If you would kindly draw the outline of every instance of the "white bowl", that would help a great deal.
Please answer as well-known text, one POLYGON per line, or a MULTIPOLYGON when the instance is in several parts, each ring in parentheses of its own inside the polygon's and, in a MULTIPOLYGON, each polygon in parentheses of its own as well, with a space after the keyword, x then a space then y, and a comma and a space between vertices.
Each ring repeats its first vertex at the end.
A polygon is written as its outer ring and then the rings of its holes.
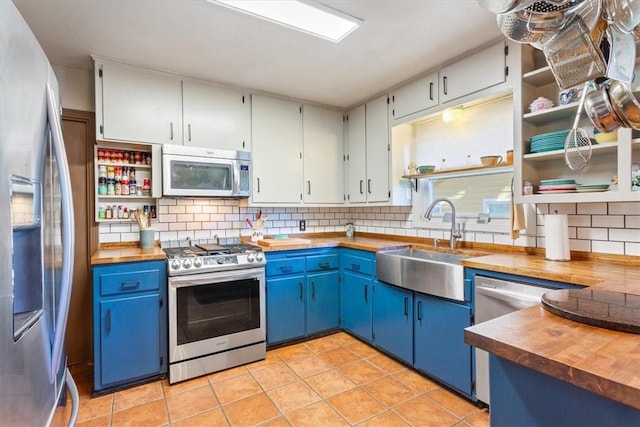
POLYGON ((553 101, 543 97, 539 97, 530 104, 529 108, 531 112, 535 112, 544 110, 553 107, 553 101))

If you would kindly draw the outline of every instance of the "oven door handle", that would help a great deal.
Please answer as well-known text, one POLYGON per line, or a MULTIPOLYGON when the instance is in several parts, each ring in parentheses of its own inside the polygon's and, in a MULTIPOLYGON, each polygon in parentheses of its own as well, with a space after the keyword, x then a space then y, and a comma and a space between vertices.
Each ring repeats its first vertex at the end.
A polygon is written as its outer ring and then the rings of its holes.
POLYGON ((256 269, 230 270, 213 273, 198 273, 182 276, 174 276, 169 278, 169 286, 173 288, 179 288, 183 287, 207 285, 219 283, 227 283, 231 281, 237 280, 258 278, 262 279, 264 276, 264 268, 254 268, 256 269))

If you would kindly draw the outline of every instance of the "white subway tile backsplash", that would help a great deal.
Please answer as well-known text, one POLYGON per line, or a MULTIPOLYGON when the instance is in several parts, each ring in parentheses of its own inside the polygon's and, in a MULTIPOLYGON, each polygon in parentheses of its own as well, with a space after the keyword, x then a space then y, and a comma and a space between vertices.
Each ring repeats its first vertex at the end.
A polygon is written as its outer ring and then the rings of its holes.
POLYGON ((608 229, 604 228, 583 228, 579 227, 581 228, 577 228, 577 238, 583 240, 608 240, 608 229))
POLYGON ((640 215, 626 215, 624 221, 624 227, 629 228, 640 228, 640 215))
POLYGON ((576 210, 577 214, 582 215, 607 215, 607 203, 601 202, 603 203, 581 203, 577 204, 577 208, 576 210))
POLYGON ((616 214, 637 215, 640 211, 640 202, 626 202, 624 203, 609 203, 609 209, 608 214, 616 214))
MULTIPOLYGON (((354 222, 357 232, 381 233, 422 238, 449 239, 449 230, 439 221, 434 222, 433 229, 414 227, 412 207, 373 206, 359 205, 340 207, 240 207, 238 200, 226 200, 195 198, 164 198, 158 200, 158 218, 152 224, 160 241, 176 240, 181 238, 212 239, 215 234, 221 237, 249 236, 249 230, 245 222, 246 218, 252 219, 259 210, 268 216, 267 234, 298 234, 298 221, 304 218, 307 222, 307 233, 332 232, 343 232, 346 222, 354 222)), ((535 206, 535 219, 534 234, 522 236, 514 241, 507 233, 476 232, 465 231, 462 241, 533 247, 544 247, 544 215, 550 212, 566 213, 569 217, 569 235, 572 250, 634 255, 640 254, 640 202, 622 203, 581 203, 539 204, 535 206)), ((99 224, 100 243, 138 241, 138 227, 130 222, 99 224)))
POLYGON ((625 254, 627 255, 640 256, 640 243, 625 243, 625 254))
POLYGON ((609 233, 609 240, 613 241, 630 242, 640 242, 640 229, 611 229, 609 233))
POLYGON ((620 228, 625 228, 625 217, 621 215, 594 215, 590 218, 592 218, 592 226, 595 227, 620 228))
POLYGON ((600 241, 598 240, 593 240, 591 243, 591 248, 593 252, 615 254, 624 255, 624 243, 622 242, 600 241))

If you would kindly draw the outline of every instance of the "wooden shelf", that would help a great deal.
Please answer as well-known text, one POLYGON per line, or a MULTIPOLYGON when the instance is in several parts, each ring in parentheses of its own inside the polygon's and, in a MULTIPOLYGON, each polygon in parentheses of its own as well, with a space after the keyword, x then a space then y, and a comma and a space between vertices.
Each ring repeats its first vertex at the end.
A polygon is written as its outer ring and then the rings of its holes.
POLYGON ((403 175, 402 178, 407 179, 414 180, 413 189, 417 191, 417 179, 440 177, 442 178, 454 176, 459 176, 480 174, 489 173, 504 173, 513 171, 513 164, 511 163, 502 162, 494 166, 484 166, 480 165, 451 168, 423 174, 415 174, 403 175))

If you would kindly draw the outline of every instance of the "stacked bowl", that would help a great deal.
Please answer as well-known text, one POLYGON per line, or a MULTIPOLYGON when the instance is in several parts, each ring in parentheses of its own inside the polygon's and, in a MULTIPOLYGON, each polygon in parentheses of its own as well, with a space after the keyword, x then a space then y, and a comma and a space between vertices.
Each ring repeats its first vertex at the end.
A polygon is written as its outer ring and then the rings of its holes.
POLYGON ((530 139, 530 153, 538 153, 557 150, 563 149, 565 144, 565 139, 570 131, 568 130, 551 132, 533 136, 530 139))

